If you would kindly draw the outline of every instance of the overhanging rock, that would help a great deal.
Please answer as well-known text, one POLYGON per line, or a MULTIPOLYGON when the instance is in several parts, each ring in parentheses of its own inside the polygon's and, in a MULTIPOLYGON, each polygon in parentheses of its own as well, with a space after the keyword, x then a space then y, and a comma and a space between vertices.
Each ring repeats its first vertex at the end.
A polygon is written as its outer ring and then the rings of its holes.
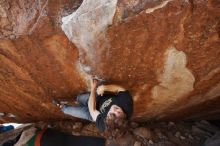
POLYGON ((32 0, 28 3, 22 0, 16 3, 12 1, 1 1, 0 6, 1 15, 0 26, 0 93, 0 112, 13 113, 16 117, 11 118, 7 117, 1 119, 2 122, 14 121, 18 122, 46 120, 54 120, 67 118, 50 101, 55 98, 72 102, 78 93, 87 90, 87 75, 95 75, 104 80, 122 85, 131 91, 134 99, 134 119, 140 120, 157 119, 183 119, 206 118, 216 118, 220 111, 220 7, 220 3, 214 0, 206 1, 197 0, 189 1, 168 0, 164 1, 131 1, 115 0, 79 1, 63 0, 56 3, 45 1, 32 0), (19 21, 13 17, 18 16, 28 21, 19 21), (35 13, 30 13, 28 8, 32 8, 35 13), (13 24, 10 28, 5 24, 13 24))

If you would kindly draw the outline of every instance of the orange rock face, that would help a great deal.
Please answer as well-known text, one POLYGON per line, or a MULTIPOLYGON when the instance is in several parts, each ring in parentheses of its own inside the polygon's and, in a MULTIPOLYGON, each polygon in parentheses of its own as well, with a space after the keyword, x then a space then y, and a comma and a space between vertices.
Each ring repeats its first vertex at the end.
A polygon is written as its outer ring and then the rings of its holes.
POLYGON ((11 113, 17 117, 0 118, 1 122, 30 122, 42 120, 54 120, 67 118, 50 102, 53 98, 70 101, 74 101, 77 94, 88 89, 87 80, 89 75, 95 75, 107 82, 121 84, 131 91, 134 101, 134 113, 133 118, 137 120, 145 120, 211 118, 220 118, 215 115, 220 114, 220 2, 215 0, 191 0, 187 1, 169 0, 160 1, 138 0, 131 1, 119 0, 99 0, 92 2, 88 0, 78 0, 46 1, 32 0, 8 1, 0 1, 0 104, 0 112, 11 113))

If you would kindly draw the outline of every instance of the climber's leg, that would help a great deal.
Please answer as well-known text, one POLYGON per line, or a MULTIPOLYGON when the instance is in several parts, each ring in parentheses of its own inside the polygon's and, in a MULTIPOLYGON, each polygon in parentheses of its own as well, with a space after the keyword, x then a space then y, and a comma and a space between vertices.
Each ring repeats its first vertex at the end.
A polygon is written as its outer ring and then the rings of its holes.
POLYGON ((86 92, 88 93, 79 94, 77 97, 77 101, 80 105, 87 106, 88 106, 88 102, 90 94, 90 92, 86 92))
POLYGON ((93 121, 93 120, 89 112, 89 110, 87 106, 77 105, 79 106, 72 106, 64 105, 61 109, 65 114, 70 115, 74 117, 75 117, 91 121, 93 121))

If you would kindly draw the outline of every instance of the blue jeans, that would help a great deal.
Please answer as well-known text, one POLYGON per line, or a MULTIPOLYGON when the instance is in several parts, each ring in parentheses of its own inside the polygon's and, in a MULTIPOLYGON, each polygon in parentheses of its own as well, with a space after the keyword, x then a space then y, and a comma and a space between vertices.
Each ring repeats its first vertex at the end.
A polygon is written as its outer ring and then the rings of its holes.
POLYGON ((88 102, 90 94, 91 93, 84 93, 86 94, 81 94, 77 96, 77 102, 80 104, 75 106, 65 105, 61 108, 62 112, 63 112, 68 115, 79 118, 87 120, 94 122, 90 114, 88 107, 88 102))

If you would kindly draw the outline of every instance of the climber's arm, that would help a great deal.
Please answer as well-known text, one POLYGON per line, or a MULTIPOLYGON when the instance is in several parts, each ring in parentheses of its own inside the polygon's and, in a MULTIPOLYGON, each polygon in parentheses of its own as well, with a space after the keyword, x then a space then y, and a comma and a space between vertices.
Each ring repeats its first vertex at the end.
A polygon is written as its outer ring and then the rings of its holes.
POLYGON ((121 91, 125 91, 126 89, 119 85, 115 85, 114 84, 110 85, 102 85, 97 88, 97 94, 102 96, 104 93, 105 92, 110 92, 117 93, 121 91))
POLYGON ((90 96, 88 102, 88 106, 90 114, 92 117, 95 122, 97 118, 97 116, 101 113, 97 110, 96 109, 96 95, 97 81, 93 79, 92 78, 91 85, 91 91, 90 96))

